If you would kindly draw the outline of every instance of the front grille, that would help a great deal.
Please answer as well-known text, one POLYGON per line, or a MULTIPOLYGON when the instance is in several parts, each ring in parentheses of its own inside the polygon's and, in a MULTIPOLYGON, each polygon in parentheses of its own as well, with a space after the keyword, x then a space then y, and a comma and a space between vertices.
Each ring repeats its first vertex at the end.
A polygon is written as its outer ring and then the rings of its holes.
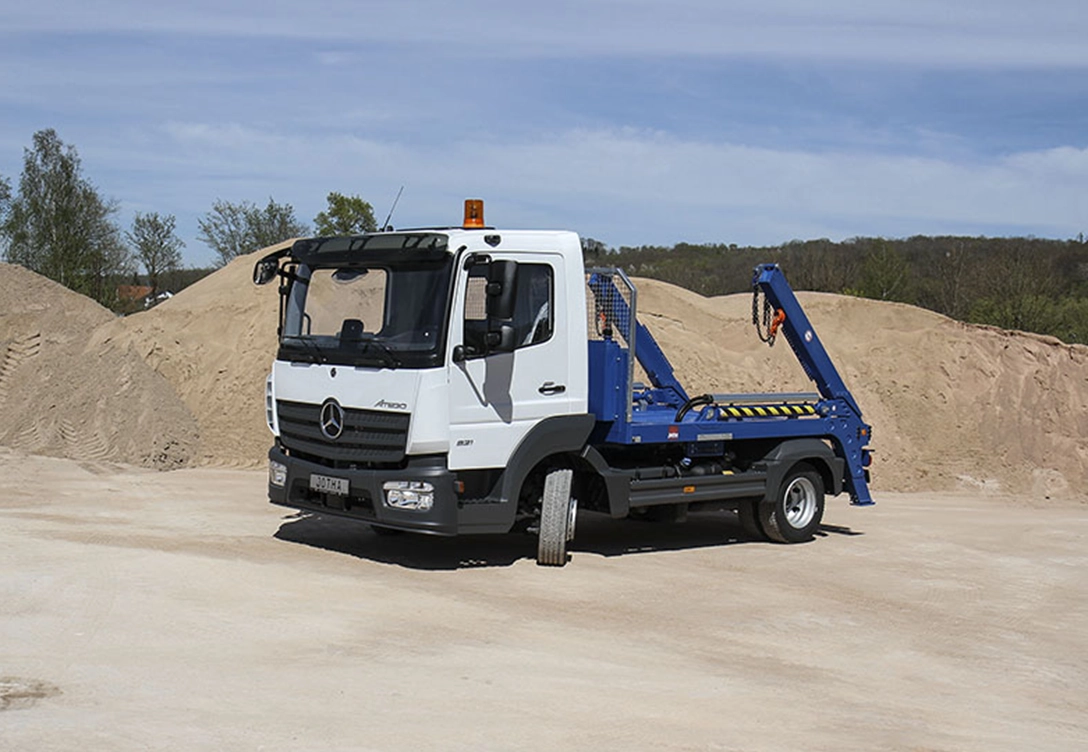
POLYGON ((276 400, 281 440, 289 450, 336 463, 357 463, 378 464, 397 463, 404 459, 411 414, 344 408, 345 423, 339 439, 331 440, 322 435, 319 425, 321 405, 276 400))

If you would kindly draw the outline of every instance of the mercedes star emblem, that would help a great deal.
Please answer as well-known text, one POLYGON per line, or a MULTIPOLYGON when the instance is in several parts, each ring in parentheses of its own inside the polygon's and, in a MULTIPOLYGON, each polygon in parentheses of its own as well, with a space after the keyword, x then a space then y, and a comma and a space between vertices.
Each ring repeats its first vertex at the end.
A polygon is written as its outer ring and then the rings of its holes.
POLYGON ((339 438, 343 431, 345 418, 343 409, 336 400, 331 398, 322 405, 319 418, 321 431, 324 436, 331 440, 335 440, 339 438))

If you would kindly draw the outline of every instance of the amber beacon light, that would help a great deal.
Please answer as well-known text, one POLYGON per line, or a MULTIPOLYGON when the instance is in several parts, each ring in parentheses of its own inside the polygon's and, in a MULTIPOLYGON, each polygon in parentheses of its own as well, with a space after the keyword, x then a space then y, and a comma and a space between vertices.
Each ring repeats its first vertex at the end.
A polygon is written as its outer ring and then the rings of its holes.
POLYGON ((466 199, 464 205, 464 216, 463 229, 476 229, 485 227, 483 215, 483 200, 477 199, 466 199))

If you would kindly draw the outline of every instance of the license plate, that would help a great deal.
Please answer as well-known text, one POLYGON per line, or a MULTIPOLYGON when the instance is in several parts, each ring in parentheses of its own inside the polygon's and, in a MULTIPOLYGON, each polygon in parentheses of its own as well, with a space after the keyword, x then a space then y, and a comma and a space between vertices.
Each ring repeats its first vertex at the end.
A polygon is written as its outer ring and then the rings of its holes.
POLYGON ((349 496, 349 483, 348 479, 339 478, 316 474, 311 474, 309 484, 311 490, 343 496, 349 496))

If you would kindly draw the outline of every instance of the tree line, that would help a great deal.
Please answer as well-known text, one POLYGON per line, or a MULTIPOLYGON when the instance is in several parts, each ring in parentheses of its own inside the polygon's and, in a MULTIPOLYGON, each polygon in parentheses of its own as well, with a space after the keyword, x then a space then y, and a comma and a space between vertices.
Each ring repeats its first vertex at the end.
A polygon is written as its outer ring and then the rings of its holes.
POLYGON ((616 249, 590 239, 582 244, 587 264, 618 266, 631 276, 658 278, 708 296, 750 291, 752 271, 758 263, 779 263, 794 289, 837 293, 911 304, 963 321, 1052 335, 1068 343, 1088 343, 1088 246, 1083 235, 1067 241, 1032 238, 997 238, 945 236, 918 236, 902 239, 856 237, 839 243, 828 240, 792 241, 778 247, 755 247, 724 244, 624 247, 616 249))
MULTIPOLYGON (((16 186, 0 174, 0 242, 5 260, 28 268, 118 311, 132 303, 120 298, 118 288, 129 280, 140 281, 136 270, 142 266, 152 297, 167 285, 176 289, 198 279, 209 270, 183 270, 181 251, 185 244, 176 234, 176 216, 166 213, 137 211, 130 227, 123 230, 117 222, 118 202, 103 197, 95 185, 83 175, 81 161, 75 147, 64 143, 52 128, 35 132, 31 147, 24 149, 22 174, 16 186)), ((216 253, 216 267, 223 266, 235 257, 296 236, 353 234, 377 229, 371 205, 361 198, 332 192, 327 195, 328 207, 314 218, 313 228, 296 218, 291 204, 280 204, 270 197, 267 206, 216 199, 210 211, 198 220, 198 238, 216 253)))

